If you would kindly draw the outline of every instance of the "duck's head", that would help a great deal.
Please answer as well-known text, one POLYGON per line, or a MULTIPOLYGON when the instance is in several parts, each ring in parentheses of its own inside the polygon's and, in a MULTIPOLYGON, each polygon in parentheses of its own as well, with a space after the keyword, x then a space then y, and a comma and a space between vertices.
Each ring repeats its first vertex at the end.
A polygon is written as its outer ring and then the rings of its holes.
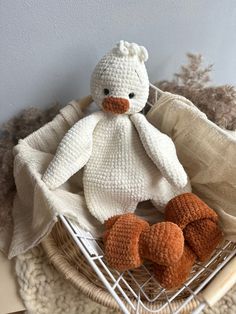
POLYGON ((102 58, 95 68, 91 78, 91 94, 93 99, 104 111, 116 114, 133 114, 142 110, 146 103, 149 92, 149 80, 144 62, 148 59, 148 54, 145 48, 134 43, 129 43, 125 41, 120 41, 115 48, 114 48, 102 58))

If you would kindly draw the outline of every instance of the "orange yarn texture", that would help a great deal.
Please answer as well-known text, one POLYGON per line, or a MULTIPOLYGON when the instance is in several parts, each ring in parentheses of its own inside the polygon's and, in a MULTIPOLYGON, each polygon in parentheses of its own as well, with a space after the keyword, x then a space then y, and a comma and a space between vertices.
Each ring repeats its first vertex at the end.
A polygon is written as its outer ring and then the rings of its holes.
POLYGON ((144 259, 147 259, 165 265, 170 265, 178 261, 181 257, 183 253, 184 243, 184 238, 181 229, 175 224, 171 222, 162 222, 151 226, 144 220, 133 214, 124 214, 124 215, 113 217, 107 221, 105 225, 107 229, 104 236, 105 252, 105 257, 110 266, 120 271, 123 271, 141 266, 144 259))
POLYGON ((200 261, 204 261, 210 257, 215 248, 223 238, 223 234, 219 227, 217 223, 218 217, 214 210, 213 210, 204 202, 198 197, 192 193, 186 193, 178 196, 169 201, 166 207, 165 212, 165 219, 172 222, 177 224, 183 231, 185 240, 188 245, 193 251, 197 256, 200 261))
POLYGON ((177 262, 181 257, 183 253, 184 245, 184 237, 182 232, 180 228, 175 224, 171 222, 160 222, 148 227, 149 228, 144 229, 140 236, 139 245, 139 251, 141 256, 145 259, 158 263, 162 265, 171 265, 177 262))
POLYGON ((155 264, 153 266, 153 272, 156 279, 157 279, 161 286, 166 288, 167 289, 173 289, 178 288, 181 284, 185 282, 192 268, 192 267, 196 260, 196 256, 190 248, 186 245, 185 245, 183 254, 180 260, 176 263, 170 266, 166 266, 155 264))
POLYGON ((143 219, 135 215, 130 213, 113 217, 106 221, 105 226, 104 240, 105 250, 105 258, 110 266, 120 271, 123 271, 141 266, 145 259, 149 260, 153 262, 153 273, 162 286, 168 289, 173 289, 179 287, 188 277, 193 265, 196 260, 203 261, 207 260, 211 255, 216 247, 223 238, 223 235, 217 223, 218 219, 217 214, 202 200, 192 193, 185 193, 170 200, 165 209, 165 221, 151 226, 143 219))
POLYGON ((185 239, 189 246, 197 256, 199 261, 203 262, 210 258, 212 253, 221 240, 222 240, 223 236, 222 232, 216 223, 209 219, 205 219, 203 220, 199 220, 191 223, 185 227, 184 232, 185 239))
POLYGON ((114 217, 110 223, 109 219, 105 226, 112 226, 112 227, 105 235, 105 257, 109 265, 117 270, 122 271, 138 267, 143 263, 143 261, 139 253, 139 238, 142 231, 149 227, 149 224, 145 221, 132 214, 125 214, 118 217, 114 224, 114 217))
POLYGON ((106 97, 103 102, 102 104, 104 111, 113 113, 118 114, 122 114, 129 110, 129 101, 123 98, 111 97, 106 97))
POLYGON ((183 229, 190 223, 200 219, 204 219, 208 218, 216 222, 218 219, 217 214, 203 201, 193 193, 186 193, 179 195, 170 200, 166 206, 165 211, 165 218, 167 221, 171 221, 175 223, 182 229, 183 229))

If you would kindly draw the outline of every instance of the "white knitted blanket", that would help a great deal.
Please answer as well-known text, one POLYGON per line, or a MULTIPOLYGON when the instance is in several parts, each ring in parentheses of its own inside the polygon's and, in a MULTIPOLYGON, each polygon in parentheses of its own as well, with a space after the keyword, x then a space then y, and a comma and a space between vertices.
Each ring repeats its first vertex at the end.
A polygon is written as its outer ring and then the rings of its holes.
MULTIPOLYGON (((101 230, 101 224, 88 212, 83 194, 82 177, 82 170, 76 174, 62 186, 54 191, 49 190, 42 181, 42 176, 53 157, 60 141, 70 127, 81 118, 82 114, 80 108, 91 102, 91 98, 87 97, 78 103, 74 102, 65 107, 54 120, 20 142, 15 148, 15 162, 14 173, 17 189, 17 194, 14 204, 13 212, 14 220, 14 233, 9 253, 11 257, 26 251, 39 243, 44 236, 48 234, 56 221, 58 214, 64 214, 74 219, 83 227, 95 234, 101 230)), ((183 97, 167 93, 161 93, 154 105, 147 115, 147 119, 162 132, 170 136, 175 144, 179 160, 184 167, 190 179, 193 191, 218 212, 225 233, 228 239, 236 241, 236 165, 236 137, 221 129, 207 119, 205 115, 201 112, 189 101, 183 97)))
POLYGON ((59 187, 84 166, 83 177, 84 194, 87 206, 91 214, 102 223, 113 216, 135 211, 139 202, 151 200, 157 210, 163 211, 168 201, 177 195, 186 192, 192 192, 185 172, 177 157, 174 144, 171 139, 149 123, 143 114, 138 113, 131 115, 116 115, 98 111, 78 121, 66 134, 60 143, 54 157, 42 178, 49 189, 54 190, 59 187))

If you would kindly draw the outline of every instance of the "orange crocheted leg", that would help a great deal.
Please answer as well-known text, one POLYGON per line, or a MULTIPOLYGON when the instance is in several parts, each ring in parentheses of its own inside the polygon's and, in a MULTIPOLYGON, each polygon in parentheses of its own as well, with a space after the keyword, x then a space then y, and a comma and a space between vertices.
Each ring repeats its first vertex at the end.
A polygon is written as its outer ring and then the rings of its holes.
POLYGON ((105 224, 105 228, 108 229, 112 228, 112 227, 118 219, 119 217, 120 219, 121 215, 116 215, 112 217, 111 217, 107 220, 106 220, 104 224, 105 224))
POLYGON ((114 223, 111 227, 109 231, 106 235, 104 239, 104 246, 105 256, 106 260, 110 266, 120 271, 123 271, 141 266, 143 262, 139 252, 139 240, 141 232, 146 228, 149 228, 149 224, 147 222, 133 214, 124 214, 119 217, 114 223))
POLYGON ((203 201, 193 193, 185 193, 180 195, 179 195, 170 200, 166 206, 165 211, 165 219, 172 222, 176 223, 182 230, 190 223, 200 219, 209 219, 217 223, 218 218, 217 214, 203 201))
POLYGON ((161 286, 167 289, 175 289, 179 287, 185 282, 189 275, 193 265, 195 263, 196 257, 196 256, 190 248, 186 245, 185 244, 183 254, 179 261, 169 266, 165 266, 156 264, 153 264, 153 272, 156 279, 157 279, 161 286))
POLYGON ((187 243, 195 253, 200 261, 203 261, 210 257, 210 256, 223 237, 223 235, 217 223, 218 217, 217 215, 208 205, 195 195, 191 193, 186 193, 175 197, 166 205, 165 214, 166 220, 171 221, 177 224, 183 231, 185 239, 187 243))
POLYGON ((184 243, 184 239, 182 231, 177 225, 171 222, 162 222, 153 225, 149 228, 147 228, 141 233, 140 238, 140 253, 144 258, 152 261, 159 264, 164 265, 170 265, 178 261, 181 257, 183 253, 184 243))
POLYGON ((105 226, 105 230, 103 235, 103 239, 105 242, 109 234, 111 229, 115 223, 121 215, 116 215, 112 217, 111 217, 107 220, 106 220, 104 224, 105 226))
POLYGON ((190 247, 195 253, 200 261, 205 261, 210 258, 211 254, 215 249, 217 245, 221 242, 223 238, 223 234, 222 232, 216 223, 209 219, 202 219, 204 220, 199 220, 191 223, 187 225, 183 231, 185 239, 190 247))

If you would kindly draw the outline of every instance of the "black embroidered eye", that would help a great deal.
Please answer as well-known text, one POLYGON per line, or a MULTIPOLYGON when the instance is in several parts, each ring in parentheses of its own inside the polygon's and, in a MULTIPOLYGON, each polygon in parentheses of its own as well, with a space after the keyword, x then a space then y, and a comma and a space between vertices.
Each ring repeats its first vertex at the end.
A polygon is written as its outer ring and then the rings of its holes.
POLYGON ((109 94, 109 90, 105 88, 104 90, 104 94, 107 95, 109 94))
POLYGON ((134 97, 135 95, 133 92, 129 94, 129 97, 130 99, 134 97))

